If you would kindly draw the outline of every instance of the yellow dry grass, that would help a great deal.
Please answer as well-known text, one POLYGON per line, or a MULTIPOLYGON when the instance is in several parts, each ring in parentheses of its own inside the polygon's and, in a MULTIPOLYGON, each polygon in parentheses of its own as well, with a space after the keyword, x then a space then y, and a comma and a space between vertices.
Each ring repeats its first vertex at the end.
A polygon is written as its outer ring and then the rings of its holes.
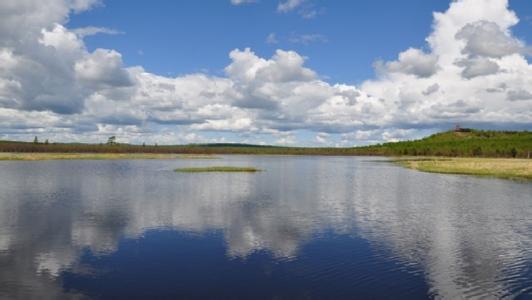
POLYGON ((488 176, 512 179, 525 179, 532 180, 532 159, 486 158, 452 158, 430 157, 408 157, 406 158, 399 158, 395 159, 396 162, 406 167, 422 171, 438 173, 461 174, 484 176, 488 176))
POLYGON ((0 153, 0 160, 25 160, 29 161, 44 160, 106 160, 129 159, 212 159, 217 157, 210 155, 200 155, 178 154, 169 154, 147 153, 0 153))

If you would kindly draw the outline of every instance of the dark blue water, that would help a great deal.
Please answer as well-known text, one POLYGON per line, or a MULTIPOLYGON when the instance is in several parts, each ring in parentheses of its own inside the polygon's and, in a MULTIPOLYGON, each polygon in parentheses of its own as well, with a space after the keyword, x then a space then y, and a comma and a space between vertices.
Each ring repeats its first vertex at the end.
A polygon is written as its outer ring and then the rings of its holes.
POLYGON ((100 299, 201 299, 328 299, 523 298, 532 298, 532 187, 530 183, 462 176, 429 174, 409 170, 372 158, 332 157, 311 157, 227 156, 220 160, 53 161, 27 162, 0 162, 0 298, 29 299, 93 298, 100 299), (259 173, 220 173, 186 174, 171 171, 178 166, 220 165, 257 166, 266 171, 259 173))

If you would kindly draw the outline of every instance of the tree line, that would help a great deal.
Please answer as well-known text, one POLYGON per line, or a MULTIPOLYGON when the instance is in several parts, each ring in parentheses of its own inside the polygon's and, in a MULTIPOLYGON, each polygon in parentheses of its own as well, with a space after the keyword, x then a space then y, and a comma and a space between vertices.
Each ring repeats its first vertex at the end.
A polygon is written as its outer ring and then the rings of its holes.
POLYGON ((0 141, 0 152, 41 152, 84 153, 158 153, 207 154, 265 154, 312 155, 364 155, 397 156, 407 155, 412 156, 438 156, 461 157, 511 157, 530 158, 532 150, 532 132, 526 131, 487 131, 468 129, 467 130, 453 131, 438 133, 420 140, 387 143, 368 146, 339 148, 335 147, 286 147, 237 144, 209 144, 187 145, 139 145, 125 144, 116 142, 116 137, 110 137, 106 143, 98 144, 68 143, 50 143, 46 140, 42 144, 36 136, 33 142, 0 141))

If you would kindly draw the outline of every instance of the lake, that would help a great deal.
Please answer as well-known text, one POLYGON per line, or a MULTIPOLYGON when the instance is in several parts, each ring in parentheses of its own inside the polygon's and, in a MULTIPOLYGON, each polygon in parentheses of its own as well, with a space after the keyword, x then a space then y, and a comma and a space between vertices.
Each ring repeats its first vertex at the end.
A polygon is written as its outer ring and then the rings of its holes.
POLYGON ((110 299, 173 299, 177 298, 244 299, 334 299, 375 298, 414 299, 437 298, 532 298, 532 183, 466 176, 423 173, 399 167, 380 158, 362 157, 263 156, 225 156, 221 159, 186 160, 0 161, 0 298, 40 299, 85 298, 110 299), (265 170, 258 173, 173 173, 176 167, 210 165, 254 166, 265 170))

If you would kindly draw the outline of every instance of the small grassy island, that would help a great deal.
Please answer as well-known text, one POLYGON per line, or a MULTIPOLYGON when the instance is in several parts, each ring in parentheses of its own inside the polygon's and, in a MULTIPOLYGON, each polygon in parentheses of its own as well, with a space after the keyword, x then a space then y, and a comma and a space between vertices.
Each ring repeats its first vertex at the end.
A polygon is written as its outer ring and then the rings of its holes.
POLYGON ((190 173, 213 172, 250 172, 252 173, 261 171, 262 170, 255 168, 251 167, 247 167, 225 166, 210 166, 208 167, 192 167, 178 168, 173 171, 177 172, 190 173))

